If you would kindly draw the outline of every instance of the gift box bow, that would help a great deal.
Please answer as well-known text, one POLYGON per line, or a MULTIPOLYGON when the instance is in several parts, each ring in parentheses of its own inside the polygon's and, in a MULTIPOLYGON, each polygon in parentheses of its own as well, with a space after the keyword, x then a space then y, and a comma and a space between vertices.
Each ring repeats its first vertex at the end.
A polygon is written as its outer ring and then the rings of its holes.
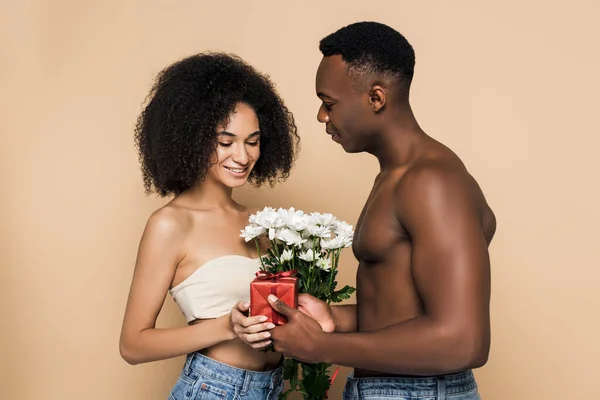
POLYGON ((293 277, 297 272, 296 270, 284 271, 278 272, 273 274, 273 273, 266 271, 262 270, 257 272, 256 273, 255 275, 257 279, 262 280, 277 280, 283 278, 289 277, 293 277))

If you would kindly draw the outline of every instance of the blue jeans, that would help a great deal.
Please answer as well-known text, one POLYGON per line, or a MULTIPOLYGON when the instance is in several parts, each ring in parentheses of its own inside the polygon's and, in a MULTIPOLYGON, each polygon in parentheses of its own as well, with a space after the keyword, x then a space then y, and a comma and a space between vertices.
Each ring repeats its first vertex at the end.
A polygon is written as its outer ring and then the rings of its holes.
POLYGON ((407 400, 411 399, 426 400, 480 400, 476 383, 472 371, 468 370, 464 372, 434 377, 388 377, 360 378, 348 377, 343 396, 343 400, 379 400, 386 399, 407 400))
POLYGON ((178 380, 170 393, 169 400, 266 400, 277 399, 279 394, 283 391, 284 385, 281 365, 272 371, 260 372, 236 368, 213 360, 200 353, 196 352, 188 355, 185 364, 178 380))

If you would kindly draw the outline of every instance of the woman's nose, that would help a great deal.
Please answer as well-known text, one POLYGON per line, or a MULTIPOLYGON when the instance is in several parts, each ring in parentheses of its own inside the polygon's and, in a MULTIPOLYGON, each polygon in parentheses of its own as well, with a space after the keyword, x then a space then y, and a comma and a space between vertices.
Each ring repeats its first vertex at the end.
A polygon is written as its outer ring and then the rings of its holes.
POLYGON ((241 165, 246 165, 248 162, 248 154, 244 145, 239 145, 241 146, 236 146, 236 148, 233 155, 233 160, 237 163, 241 165))

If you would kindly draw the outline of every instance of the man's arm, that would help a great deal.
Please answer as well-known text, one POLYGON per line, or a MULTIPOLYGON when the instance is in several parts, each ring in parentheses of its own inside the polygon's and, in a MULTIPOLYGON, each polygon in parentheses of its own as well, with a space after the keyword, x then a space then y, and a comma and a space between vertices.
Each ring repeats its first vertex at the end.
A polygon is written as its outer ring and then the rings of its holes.
POLYGON ((341 333, 344 332, 356 332, 357 328, 357 308, 355 304, 351 304, 347 305, 337 305, 331 306, 331 311, 332 317, 334 321, 335 327, 335 332, 341 333))
POLYGON ((277 310, 288 315, 289 323, 274 330, 273 340, 276 350, 300 360, 308 362, 325 362, 388 373, 422 375, 444 374, 482 366, 487 361, 490 339, 489 310, 490 284, 490 269, 487 243, 481 224, 478 204, 479 198, 466 172, 430 168, 412 172, 404 178, 396 194, 398 219, 410 235, 412 243, 411 266, 416 287, 423 303, 424 312, 422 316, 373 332, 337 333, 324 333, 315 321, 274 299, 270 302, 277 310))
POLYGON ((357 330, 357 320, 356 305, 329 305, 323 301, 305 293, 298 295, 298 310, 310 317, 319 323, 324 332, 353 332, 357 330))
POLYGON ((487 243, 481 223, 477 194, 467 173, 462 171, 449 171, 430 167, 409 173, 396 193, 399 222, 407 229, 412 241, 411 265, 416 286, 423 302, 424 310, 423 316, 375 332, 323 335, 322 350, 328 362, 366 369, 393 373, 426 375, 447 373, 482 366, 487 360, 490 342, 489 304, 490 290, 490 267, 487 243))

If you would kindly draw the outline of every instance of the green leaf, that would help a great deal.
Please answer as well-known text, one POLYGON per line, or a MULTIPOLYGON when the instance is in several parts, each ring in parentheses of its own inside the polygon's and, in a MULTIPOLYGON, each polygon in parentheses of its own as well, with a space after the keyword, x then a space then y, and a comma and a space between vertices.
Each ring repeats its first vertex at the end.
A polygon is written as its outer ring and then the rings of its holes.
POLYGON ((283 376, 284 380, 290 381, 290 390, 294 391, 297 390, 298 382, 299 362, 293 359, 289 358, 285 359, 283 367, 283 376))
POLYGON ((305 265, 307 264, 302 265, 302 264, 297 267, 298 274, 305 282, 308 277, 310 272, 309 270, 309 266, 305 265))
POLYGON ((349 299, 356 289, 353 287, 346 285, 341 289, 332 293, 330 298, 331 302, 338 303, 344 300, 349 299))
POLYGON ((326 294, 328 294, 327 293, 329 289, 329 283, 326 281, 321 281, 318 286, 315 297, 320 297, 326 294))
POLYGON ((302 363, 302 380, 300 383, 300 390, 305 393, 304 398, 308 400, 320 400, 325 398, 325 396, 331 385, 330 378, 327 369, 330 364, 321 363, 317 364, 306 364, 302 363))
POLYGON ((289 359, 285 359, 283 367, 283 379, 288 380, 294 377, 297 377, 298 373, 298 363, 295 359, 287 358, 289 359))

